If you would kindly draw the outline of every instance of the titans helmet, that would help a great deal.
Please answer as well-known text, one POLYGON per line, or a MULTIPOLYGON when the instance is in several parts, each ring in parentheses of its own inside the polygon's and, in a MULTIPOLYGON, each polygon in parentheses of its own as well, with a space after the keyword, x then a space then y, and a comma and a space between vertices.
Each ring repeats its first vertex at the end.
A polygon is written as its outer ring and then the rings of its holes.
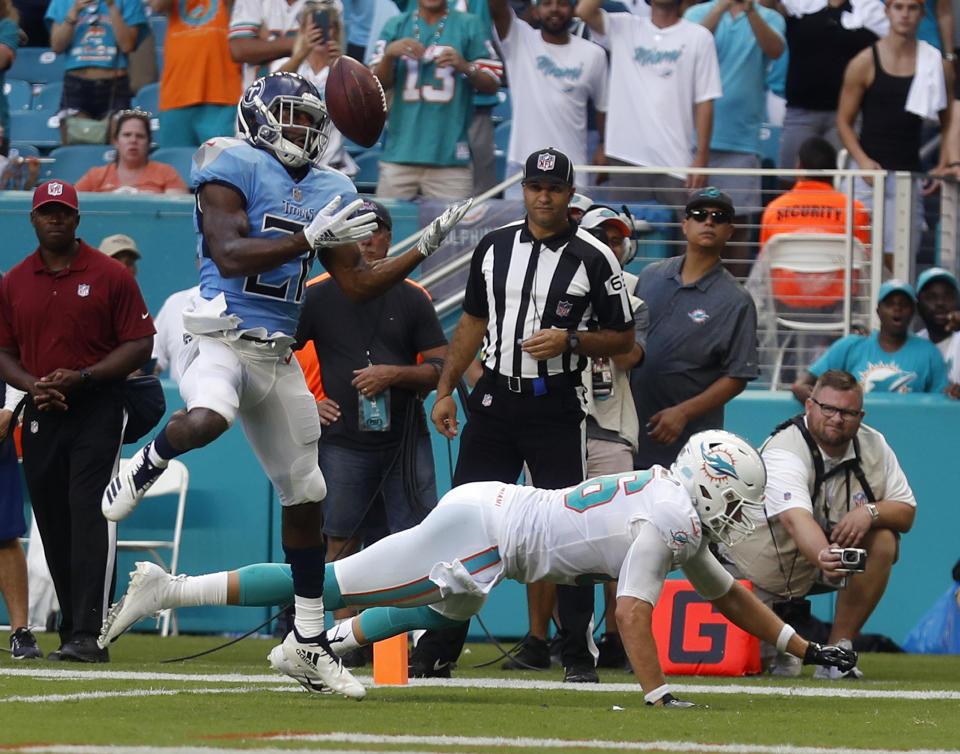
POLYGON ((671 475, 684 486, 690 495, 705 530, 711 539, 732 546, 754 531, 753 519, 762 517, 766 472, 762 458, 750 444, 735 434, 720 430, 707 430, 692 435, 681 450, 671 468, 671 475))
POLYGON ((298 74, 289 72, 277 72, 258 79, 245 90, 238 104, 238 132, 253 146, 271 152, 285 166, 294 168, 318 161, 326 148, 330 120, 319 92, 308 80, 298 74), (288 138, 299 130, 305 134, 302 146, 288 138), (309 124, 295 123, 296 114, 305 114, 310 120, 309 124))

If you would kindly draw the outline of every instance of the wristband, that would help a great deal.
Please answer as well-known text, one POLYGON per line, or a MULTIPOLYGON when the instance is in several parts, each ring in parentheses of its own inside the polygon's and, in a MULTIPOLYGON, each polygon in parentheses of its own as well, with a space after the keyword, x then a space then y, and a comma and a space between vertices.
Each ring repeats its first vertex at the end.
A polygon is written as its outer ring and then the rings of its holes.
POLYGON ((669 694, 669 685, 664 684, 643 696, 646 703, 651 705, 663 698, 665 696, 669 694))
POLYGON ((775 644, 777 651, 781 653, 787 653, 787 646, 790 640, 796 633, 795 629, 790 624, 784 624, 779 634, 775 644))

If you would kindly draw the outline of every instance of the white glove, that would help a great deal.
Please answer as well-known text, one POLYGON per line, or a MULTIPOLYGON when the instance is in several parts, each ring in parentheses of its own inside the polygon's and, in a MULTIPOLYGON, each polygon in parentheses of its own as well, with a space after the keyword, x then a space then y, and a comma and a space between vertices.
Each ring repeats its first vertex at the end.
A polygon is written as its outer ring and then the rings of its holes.
POLYGON ((436 251, 450 232, 463 217, 472 205, 474 199, 470 198, 458 204, 451 205, 438 217, 431 222, 422 233, 417 245, 419 251, 424 257, 428 257, 436 251))
POLYGON ((309 225, 305 227, 303 232, 311 248, 332 247, 354 243, 371 237, 377 228, 376 218, 373 212, 367 212, 351 217, 363 204, 363 200, 358 198, 338 212, 337 210, 343 198, 338 196, 319 211, 309 225))

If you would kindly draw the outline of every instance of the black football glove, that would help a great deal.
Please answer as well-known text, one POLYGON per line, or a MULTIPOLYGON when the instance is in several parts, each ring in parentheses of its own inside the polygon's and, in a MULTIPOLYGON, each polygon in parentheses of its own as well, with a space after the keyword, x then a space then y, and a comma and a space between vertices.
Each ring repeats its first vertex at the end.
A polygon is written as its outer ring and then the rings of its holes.
POLYGON ((810 641, 803 660, 803 664, 813 664, 837 668, 843 672, 847 672, 857 665, 858 654, 851 649, 846 649, 833 645, 823 645, 810 641))
POLYGON ((665 708, 676 708, 674 709, 685 708, 702 707, 704 706, 688 701, 676 699, 672 694, 668 693, 661 698, 662 702, 662 705, 657 705, 654 703, 646 702, 646 706, 661 706, 665 708))

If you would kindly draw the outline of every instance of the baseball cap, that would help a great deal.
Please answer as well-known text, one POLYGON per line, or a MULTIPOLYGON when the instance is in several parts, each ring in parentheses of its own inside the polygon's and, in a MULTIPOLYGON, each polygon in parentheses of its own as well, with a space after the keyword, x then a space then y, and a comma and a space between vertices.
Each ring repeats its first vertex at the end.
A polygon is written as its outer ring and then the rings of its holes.
POLYGON ((908 295, 912 302, 916 303, 916 296, 912 287, 907 283, 899 279, 890 279, 882 284, 879 289, 877 299, 878 303, 883 301, 891 294, 899 291, 908 295))
POLYGON ((710 186, 699 190, 691 195, 686 205, 685 211, 705 206, 717 207, 728 211, 731 215, 735 215, 735 209, 731 199, 727 194, 715 187, 710 186))
POLYGON ((32 209, 35 210, 42 205, 53 202, 59 203, 78 211, 78 198, 76 190, 72 184, 57 180, 49 180, 36 187, 33 197, 32 209))
POLYGON ((917 277, 916 289, 918 293, 929 283, 935 280, 944 280, 950 284, 956 291, 960 292, 960 286, 955 276, 947 270, 941 267, 933 267, 926 270, 917 277))
POLYGON ((374 200, 366 199, 357 211, 357 214, 369 212, 372 212, 375 216, 387 229, 392 231, 392 219, 388 210, 380 203, 374 200))
POLYGON ((625 237, 630 237, 631 230, 621 215, 608 207, 602 206, 595 206, 584 214, 580 222, 580 226, 588 230, 594 228, 599 227, 607 223, 614 223, 619 227, 625 237))
POLYGON ((124 251, 130 252, 138 259, 142 258, 136 244, 132 238, 124 234, 116 234, 105 237, 99 245, 99 250, 108 256, 113 257, 117 254, 124 251))
POLYGON ((547 180, 557 182, 569 186, 573 186, 574 178, 574 173, 572 165, 568 157, 563 153, 552 147, 532 152, 526 160, 522 179, 523 183, 535 180, 547 180))

